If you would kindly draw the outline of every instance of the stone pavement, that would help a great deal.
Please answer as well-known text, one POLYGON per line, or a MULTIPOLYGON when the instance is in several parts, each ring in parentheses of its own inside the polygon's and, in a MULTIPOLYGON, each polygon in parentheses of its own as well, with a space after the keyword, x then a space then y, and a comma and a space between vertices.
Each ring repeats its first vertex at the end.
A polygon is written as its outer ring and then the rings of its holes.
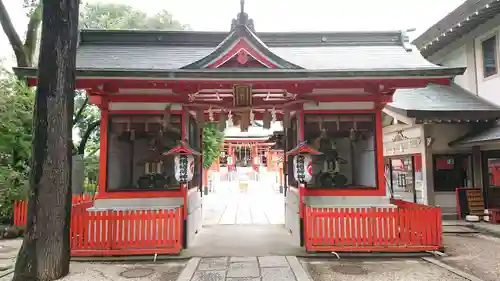
POLYGON ((226 257, 204 258, 192 258, 177 280, 178 281, 235 281, 239 280, 252 281, 307 281, 311 280, 295 256, 266 256, 262 257, 226 257))
POLYGON ((481 234, 461 233, 459 234, 445 234, 443 238, 446 256, 440 259, 442 262, 478 277, 486 281, 496 281, 500 280, 500 239, 486 235, 481 234))
POLYGON ((284 224, 284 195, 278 192, 269 184, 253 181, 249 181, 249 188, 245 191, 240 189, 238 182, 220 182, 215 186, 214 191, 203 197, 203 225, 261 224, 284 224))
POLYGON ((304 267, 310 275, 313 281, 387 281, 470 281, 443 268, 427 262, 421 259, 408 259, 398 258, 396 259, 351 259, 329 260, 324 259, 318 260, 301 260, 304 267))
MULTIPOLYGON (((175 281, 185 266, 185 261, 171 261, 169 262, 162 262, 122 263, 101 263, 79 262, 72 262, 70 266, 70 274, 58 280, 62 281, 131 281, 175 281)), ((13 273, 9 274, 4 276, 0 275, 0 281, 12 281, 13 273)))

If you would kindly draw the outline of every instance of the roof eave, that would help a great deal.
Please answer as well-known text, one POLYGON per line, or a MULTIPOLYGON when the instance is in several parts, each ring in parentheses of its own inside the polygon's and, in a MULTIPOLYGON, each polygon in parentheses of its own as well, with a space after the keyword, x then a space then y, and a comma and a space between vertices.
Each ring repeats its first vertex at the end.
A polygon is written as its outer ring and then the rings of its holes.
POLYGON ((491 19, 491 15, 496 15, 500 10, 500 2, 489 0, 481 0, 474 3, 467 3, 467 1, 431 27, 428 30, 412 41, 412 44, 416 46, 424 57, 429 57, 464 35, 470 32, 478 26, 491 19), (446 21, 452 21, 447 24, 446 21), (458 11, 460 14, 456 15, 458 11))
MULTIPOLYGON (((377 69, 365 70, 361 69, 345 70, 317 70, 295 69, 267 69, 263 70, 259 69, 210 69, 188 70, 184 69, 166 70, 122 69, 91 69, 77 68, 76 72, 76 76, 80 78, 114 78, 119 79, 142 78, 156 79, 179 80, 195 80, 218 79, 224 80, 261 79, 276 79, 319 80, 333 80, 347 78, 385 78, 389 79, 393 78, 412 77, 416 78, 421 77, 435 78, 440 77, 453 77, 464 73, 465 68, 438 68, 435 67, 431 68, 395 69, 377 69)), ((37 77, 37 68, 17 67, 13 69, 16 75, 23 77, 32 78, 37 77)))
POLYGON ((500 110, 406 110, 407 116, 415 119, 419 122, 433 120, 441 120, 464 121, 491 121, 500 118, 500 110))

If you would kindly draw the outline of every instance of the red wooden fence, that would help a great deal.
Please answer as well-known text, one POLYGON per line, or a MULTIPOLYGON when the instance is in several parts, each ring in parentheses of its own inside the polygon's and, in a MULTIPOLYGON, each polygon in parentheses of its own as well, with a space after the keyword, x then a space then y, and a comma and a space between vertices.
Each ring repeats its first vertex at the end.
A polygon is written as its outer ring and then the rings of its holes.
POLYGON ((89 211, 84 208, 73 208, 71 224, 71 252, 72 256, 101 256, 124 255, 159 254, 175 254, 180 253, 182 246, 182 208, 178 208, 170 210, 124 211, 89 211))
MULTIPOLYGON (((15 226, 20 227, 24 227, 26 224, 27 215, 28 207, 28 202, 27 200, 23 200, 21 201, 15 201, 14 204, 14 216, 13 221, 15 226)), ((91 195, 83 194, 85 195, 73 195, 72 200, 72 204, 73 208, 76 205, 82 204, 86 204, 88 207, 92 206, 93 198, 91 195)))
MULTIPOLYGON (((93 201, 85 201, 91 198, 74 198, 71 216, 70 238, 71 256, 108 256, 154 254, 175 254, 180 253, 182 246, 183 217, 182 208, 167 210, 113 211, 96 211, 88 210, 92 205, 93 201)), ((22 226, 26 225, 27 201, 15 202, 15 210, 14 221, 16 226, 22 226)))
POLYGON ((307 251, 370 252, 412 252, 438 250, 442 248, 441 209, 420 205, 418 207, 411 204, 407 208, 405 204, 400 204, 404 207, 392 208, 306 208, 305 225, 305 241, 307 251))

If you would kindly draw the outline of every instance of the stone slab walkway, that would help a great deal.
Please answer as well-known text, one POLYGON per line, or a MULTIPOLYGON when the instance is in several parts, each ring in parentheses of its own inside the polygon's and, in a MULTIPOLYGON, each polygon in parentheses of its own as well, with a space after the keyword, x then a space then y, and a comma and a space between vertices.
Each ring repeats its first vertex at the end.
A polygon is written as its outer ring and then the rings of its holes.
POLYGON ((309 281, 310 279, 308 275, 295 256, 264 256, 262 257, 226 257, 204 258, 192 258, 178 278, 177 281, 265 281, 309 281))
POLYGON ((225 182, 218 184, 213 192, 203 197, 203 225, 232 225, 236 224, 240 225, 259 224, 284 224, 284 195, 276 192, 271 185, 254 181, 250 181, 248 189, 245 191, 240 190, 237 182, 225 182))

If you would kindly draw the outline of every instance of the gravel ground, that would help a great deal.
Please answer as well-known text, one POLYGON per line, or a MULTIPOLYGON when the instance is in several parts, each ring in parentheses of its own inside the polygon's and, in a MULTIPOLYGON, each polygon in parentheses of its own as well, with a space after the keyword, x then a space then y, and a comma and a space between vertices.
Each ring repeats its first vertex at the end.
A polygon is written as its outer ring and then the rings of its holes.
MULTIPOLYGON (((73 262, 71 266, 69 275, 59 280, 62 281, 128 281, 132 280, 137 281, 175 281, 186 264, 182 262, 156 263, 152 264, 144 263, 129 264, 101 263, 79 263, 73 262)), ((0 281, 12 280, 12 274, 0 279, 0 281)))
POLYGON ((478 234, 446 234, 444 237, 444 244, 446 248, 446 254, 450 255, 447 257, 441 258, 441 261, 478 277, 486 281, 496 281, 500 280, 500 239, 478 234))
POLYGON ((352 280, 361 281, 455 281, 467 281, 467 280, 437 266, 428 263, 420 259, 409 259, 357 260, 350 259, 346 260, 302 260, 303 266, 307 270, 314 281, 348 281, 352 280))

